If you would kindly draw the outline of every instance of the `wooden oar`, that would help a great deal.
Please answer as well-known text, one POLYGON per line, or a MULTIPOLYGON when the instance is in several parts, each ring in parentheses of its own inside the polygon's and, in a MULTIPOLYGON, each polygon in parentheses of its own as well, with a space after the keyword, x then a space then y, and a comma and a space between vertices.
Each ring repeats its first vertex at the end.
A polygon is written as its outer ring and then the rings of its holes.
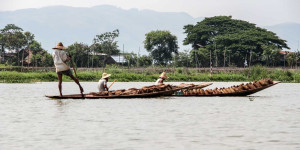
POLYGON ((114 84, 116 80, 114 80, 112 84, 111 82, 111 85, 107 88, 110 89, 110 87, 114 84))

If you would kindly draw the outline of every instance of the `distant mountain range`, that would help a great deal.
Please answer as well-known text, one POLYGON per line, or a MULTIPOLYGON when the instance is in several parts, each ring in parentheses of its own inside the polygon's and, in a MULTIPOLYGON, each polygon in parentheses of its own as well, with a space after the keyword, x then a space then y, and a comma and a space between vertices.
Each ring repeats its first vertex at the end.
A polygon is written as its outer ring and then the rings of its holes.
MULTIPOLYGON (((114 6, 106 5, 97 6, 88 8, 82 7, 54 6, 35 9, 26 9, 14 11, 8 11, 0 12, 0 28, 2 28, 8 24, 14 24, 22 28, 35 34, 36 38, 43 45, 41 46, 50 52, 57 42, 61 41, 67 46, 75 42, 81 42, 91 44, 95 35, 119 29, 120 35, 117 39, 120 50, 122 50, 124 45, 125 52, 133 52, 138 53, 140 47, 140 54, 144 54, 148 53, 144 50, 143 43, 145 38, 145 34, 153 30, 168 30, 173 34, 177 36, 180 50, 190 49, 190 46, 183 46, 182 43, 186 35, 184 33, 183 26, 189 24, 195 24, 203 19, 203 17, 195 18, 183 12, 158 12, 150 10, 141 10, 135 9, 125 10, 114 6)), ((289 45, 293 50, 297 48, 300 32, 300 24, 292 23, 283 24, 265 27, 266 28, 277 33, 282 38, 287 40, 289 45)))
POLYGON ((300 52, 300 24, 296 23, 284 23, 276 25, 263 27, 269 30, 274 32, 275 33, 281 38, 288 41, 287 42, 288 46, 292 49, 289 50, 293 51, 297 51, 297 48, 300 52))

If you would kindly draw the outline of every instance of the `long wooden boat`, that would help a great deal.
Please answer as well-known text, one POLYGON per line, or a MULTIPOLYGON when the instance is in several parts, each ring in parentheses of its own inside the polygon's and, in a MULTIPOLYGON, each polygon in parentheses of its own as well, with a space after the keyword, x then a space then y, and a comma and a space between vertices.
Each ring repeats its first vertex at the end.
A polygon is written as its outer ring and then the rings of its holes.
POLYGON ((273 82, 269 84, 264 86, 254 88, 254 89, 243 90, 241 91, 237 91, 225 93, 207 93, 201 94, 195 93, 197 94, 191 94, 183 93, 178 95, 174 95, 174 96, 189 97, 193 96, 196 97, 204 97, 221 96, 245 96, 250 95, 263 90, 270 87, 275 85, 281 82, 279 81, 271 81, 273 82))
POLYGON ((213 83, 203 83, 198 85, 190 84, 183 84, 176 86, 172 86, 172 89, 171 89, 164 91, 158 91, 154 92, 137 94, 123 95, 104 95, 106 96, 91 94, 83 94, 83 96, 80 94, 63 95, 62 97, 58 95, 45 95, 46 97, 56 99, 103 99, 122 98, 144 98, 155 97, 166 96, 170 96, 174 94, 174 92, 182 90, 182 89, 193 88, 193 87, 202 88, 206 87, 212 84, 213 83))

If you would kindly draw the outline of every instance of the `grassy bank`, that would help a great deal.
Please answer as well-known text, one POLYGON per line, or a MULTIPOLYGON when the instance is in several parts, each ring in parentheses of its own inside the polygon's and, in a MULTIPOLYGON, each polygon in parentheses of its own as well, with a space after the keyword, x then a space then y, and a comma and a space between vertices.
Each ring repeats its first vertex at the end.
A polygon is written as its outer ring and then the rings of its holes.
MULTIPOLYGON (((168 82, 177 82, 198 81, 202 82, 207 81, 221 81, 225 82, 234 81, 249 81, 258 80, 264 78, 270 78, 274 80, 285 82, 295 83, 300 83, 300 71, 287 71, 280 69, 269 69, 261 66, 257 66, 250 69, 246 69, 242 71, 236 72, 225 72, 213 73, 211 79, 209 73, 198 72, 197 70, 191 69, 177 68, 172 72, 166 72, 169 77, 168 82)), ((0 83, 18 83, 41 82, 50 82, 57 81, 57 76, 55 72, 36 71, 31 72, 0 71, 0 83)), ((134 70, 128 69, 119 69, 115 67, 106 68, 106 72, 112 74, 111 79, 112 80, 116 79, 119 82, 155 82, 161 72, 156 72, 152 70, 147 70, 147 68, 141 71, 134 70)), ((83 71, 78 73, 79 79, 81 81, 90 81, 97 82, 101 77, 102 71, 83 71)), ((69 77, 63 75, 63 81, 71 81, 69 77)))

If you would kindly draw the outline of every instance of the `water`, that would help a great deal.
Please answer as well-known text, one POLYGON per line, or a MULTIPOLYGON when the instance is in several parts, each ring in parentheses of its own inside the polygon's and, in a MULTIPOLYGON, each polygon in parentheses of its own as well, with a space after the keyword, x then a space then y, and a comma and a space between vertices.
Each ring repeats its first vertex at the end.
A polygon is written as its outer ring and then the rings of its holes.
MULTIPOLYGON (((290 84, 282 83, 253 95, 253 101, 246 97, 190 97, 186 98, 180 97, 137 99, 76 100, 52 100, 43 96, 47 94, 58 94, 57 83, 12 84, 0 84, 0 150, 18 150, 22 149, 29 150, 93 150, 104 149, 127 150, 152 150, 173 149, 180 150, 184 149, 193 150, 199 149, 228 150, 250 149, 267 150, 279 149, 290 150, 300 149, 300 84, 290 84)), ((119 89, 133 87, 138 88, 152 83, 120 83, 116 82, 111 89, 119 89)), ((75 83, 63 83, 63 94, 72 94, 80 91, 75 83)), ((86 91, 96 91, 96 83, 87 82, 82 84, 86 91)), ((209 88, 227 86, 240 83, 226 83, 215 83, 209 88)))

